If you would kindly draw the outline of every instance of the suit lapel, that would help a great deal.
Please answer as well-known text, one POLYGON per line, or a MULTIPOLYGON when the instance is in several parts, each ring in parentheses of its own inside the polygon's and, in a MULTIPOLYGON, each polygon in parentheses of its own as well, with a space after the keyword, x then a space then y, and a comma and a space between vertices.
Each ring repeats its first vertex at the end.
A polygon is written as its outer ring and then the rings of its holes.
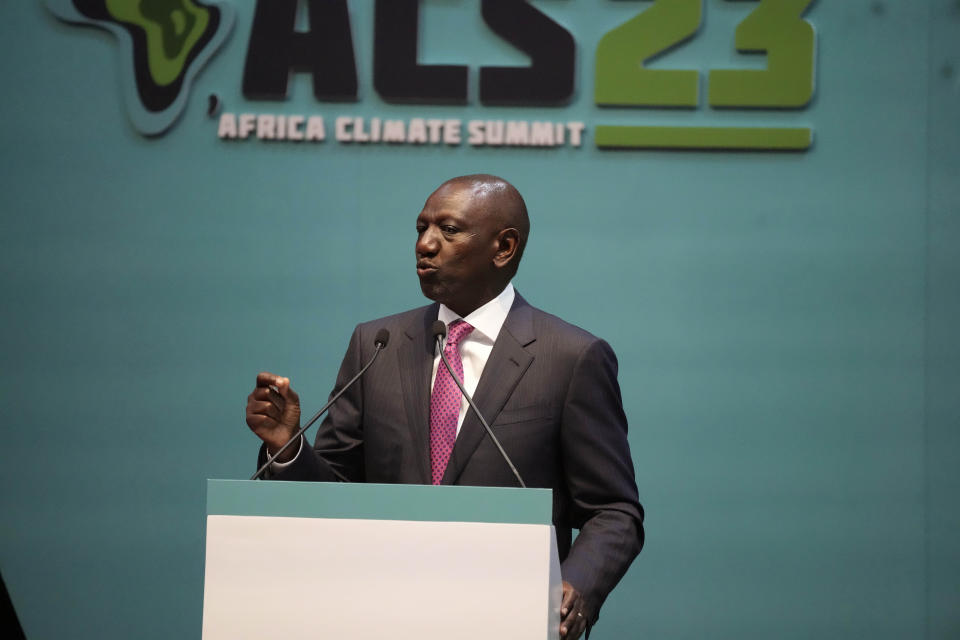
POLYGON ((430 383, 434 353, 430 332, 432 323, 437 319, 438 305, 434 304, 424 308, 424 314, 413 321, 404 331, 404 340, 398 352, 401 379, 407 423, 414 448, 417 453, 418 467, 422 483, 430 485, 429 438, 429 405, 431 392, 430 383))
MULTIPOLYGON (((524 348, 535 340, 533 328, 531 308, 518 293, 506 319, 485 366, 473 399, 489 425, 494 422, 518 383, 534 359, 524 348)), ((486 431, 472 409, 468 409, 441 484, 452 484, 456 482, 476 449, 486 435, 486 431)))

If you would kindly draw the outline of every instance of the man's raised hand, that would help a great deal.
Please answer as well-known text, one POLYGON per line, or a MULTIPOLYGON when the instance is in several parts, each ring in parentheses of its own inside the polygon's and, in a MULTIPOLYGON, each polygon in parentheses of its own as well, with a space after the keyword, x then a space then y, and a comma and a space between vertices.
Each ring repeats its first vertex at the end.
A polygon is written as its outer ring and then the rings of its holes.
MULTIPOLYGON (((289 379, 266 372, 262 372, 257 375, 255 389, 248 396, 246 410, 246 422, 250 429, 266 443, 268 451, 271 455, 280 449, 299 430, 300 416, 300 404, 298 394, 291 388, 289 379)), ((287 462, 296 455, 298 448, 293 444, 278 458, 276 462, 287 462)))

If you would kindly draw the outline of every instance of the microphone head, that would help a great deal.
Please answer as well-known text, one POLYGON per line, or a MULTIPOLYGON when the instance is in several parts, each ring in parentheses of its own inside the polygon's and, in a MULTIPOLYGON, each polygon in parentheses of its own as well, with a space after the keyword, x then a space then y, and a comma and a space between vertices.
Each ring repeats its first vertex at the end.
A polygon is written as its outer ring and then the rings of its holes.
POLYGON ((374 343, 376 347, 385 348, 389 340, 390 332, 385 328, 380 328, 375 336, 374 343))
POLYGON ((447 328, 444 322, 440 320, 438 320, 433 323, 432 328, 432 334, 435 340, 438 337, 445 338, 447 333, 447 328))

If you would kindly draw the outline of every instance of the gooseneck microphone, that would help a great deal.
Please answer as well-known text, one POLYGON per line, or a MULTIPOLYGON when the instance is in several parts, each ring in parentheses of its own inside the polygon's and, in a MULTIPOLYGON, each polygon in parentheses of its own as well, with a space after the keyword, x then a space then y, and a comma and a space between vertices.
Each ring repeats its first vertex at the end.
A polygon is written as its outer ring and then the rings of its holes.
POLYGON ((480 412, 469 393, 465 389, 461 381, 454 372, 444 352, 442 341, 447 335, 447 327, 443 321, 437 319, 432 326, 432 332, 441 357, 451 377, 462 393, 471 408, 480 421, 490 438, 497 448, 522 488, 526 488, 526 485, 509 457, 496 437, 485 419, 480 412))
POLYGON ((272 456, 268 456, 267 460, 250 479, 255 480, 260 478, 269 467, 291 444, 302 436, 322 414, 326 412, 333 403, 360 378, 373 363, 381 351, 386 347, 390 335, 387 329, 381 327, 376 334, 374 339, 375 351, 373 355, 363 368, 338 391, 333 396, 307 423, 272 456))

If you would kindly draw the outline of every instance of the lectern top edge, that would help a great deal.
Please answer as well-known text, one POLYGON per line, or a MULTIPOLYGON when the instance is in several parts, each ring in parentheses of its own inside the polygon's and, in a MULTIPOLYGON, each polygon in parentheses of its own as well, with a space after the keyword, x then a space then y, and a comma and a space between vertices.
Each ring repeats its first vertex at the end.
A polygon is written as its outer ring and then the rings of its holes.
POLYGON ((207 515, 216 515, 357 519, 452 522, 476 522, 543 525, 552 525, 552 491, 548 489, 380 484, 220 480, 209 479, 207 483, 207 515))

